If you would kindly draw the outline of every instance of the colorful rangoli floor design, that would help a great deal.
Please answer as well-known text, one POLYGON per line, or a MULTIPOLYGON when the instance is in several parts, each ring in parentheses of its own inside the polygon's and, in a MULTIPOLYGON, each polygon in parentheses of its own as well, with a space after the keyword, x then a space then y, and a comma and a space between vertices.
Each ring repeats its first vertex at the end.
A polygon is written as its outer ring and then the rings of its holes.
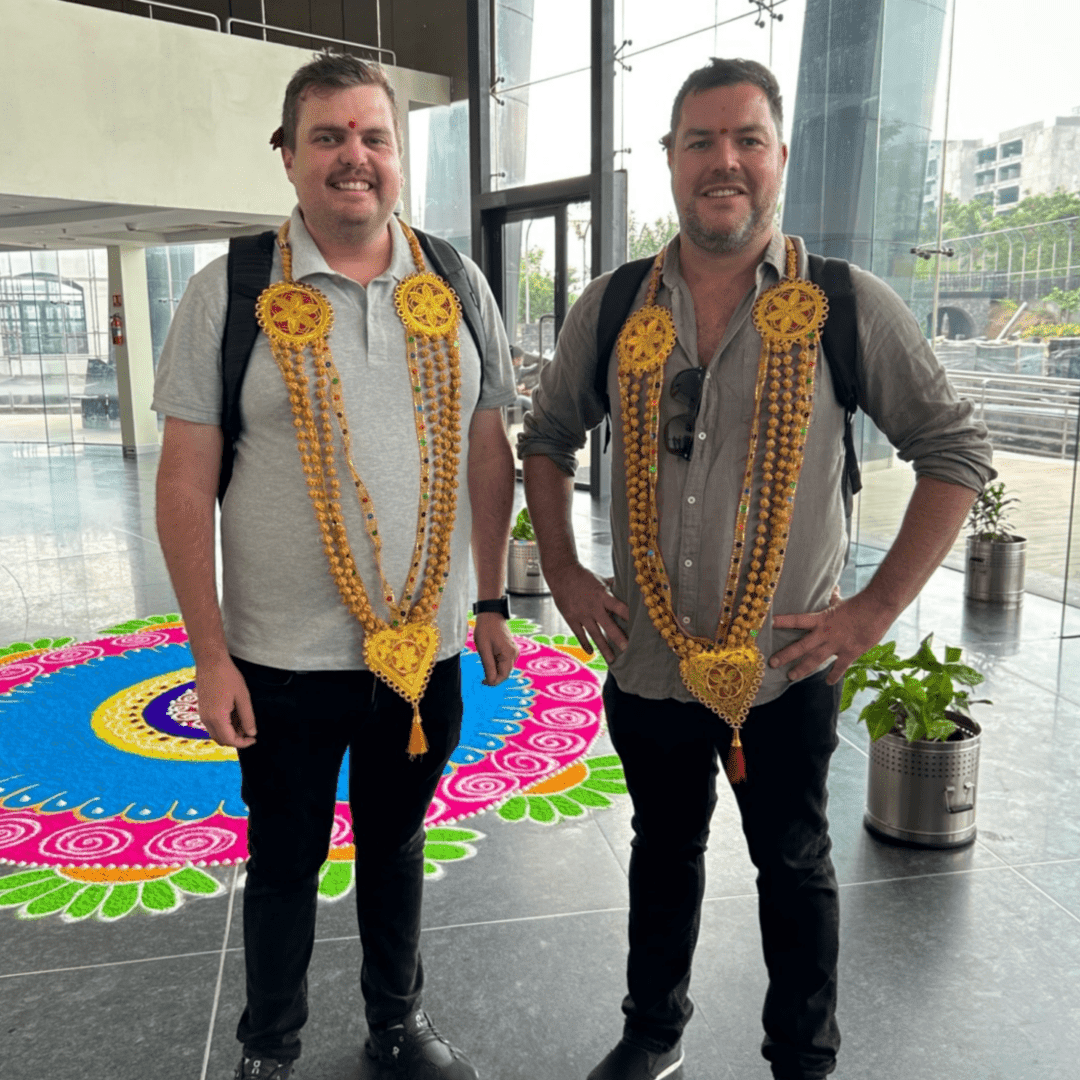
MULTIPOLYGON (((119 919, 137 910, 156 914, 174 910, 186 899, 219 895, 226 887, 209 869, 240 864, 246 859, 246 809, 240 799, 239 767, 234 752, 210 741, 198 718, 193 662, 178 615, 122 623, 92 641, 41 639, 0 648, 0 861, 18 869, 0 878, 0 905, 27 919, 59 914, 65 921, 119 919)), ((617 757, 588 755, 601 731, 602 706, 598 676, 604 662, 585 654, 574 639, 544 637, 532 624, 516 619, 512 626, 521 652, 515 673, 499 687, 483 686, 481 664, 470 643, 463 655, 463 737, 445 772, 427 816, 426 871, 432 880, 443 875, 445 865, 475 855, 484 834, 462 822, 493 809, 504 820, 555 824, 610 805, 610 797, 626 791, 617 757)), ((353 886, 353 826, 347 801, 347 767, 342 768, 330 855, 320 874, 320 895, 326 900, 342 899, 353 886)))

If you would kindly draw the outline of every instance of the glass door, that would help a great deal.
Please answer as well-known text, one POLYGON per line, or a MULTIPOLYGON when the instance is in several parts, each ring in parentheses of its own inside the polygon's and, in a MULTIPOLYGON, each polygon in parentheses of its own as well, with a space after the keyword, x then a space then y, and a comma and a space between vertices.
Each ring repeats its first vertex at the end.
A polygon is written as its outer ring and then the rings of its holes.
MULTIPOLYGON (((518 394, 517 403, 507 410, 511 441, 514 445, 544 367, 553 359, 558 338, 567 313, 589 279, 589 256, 590 204, 586 201, 545 207, 499 211, 499 242, 494 245, 490 278, 498 283, 497 292, 510 345, 518 394)), ((592 471, 589 444, 579 452, 575 486, 589 488, 592 471)))

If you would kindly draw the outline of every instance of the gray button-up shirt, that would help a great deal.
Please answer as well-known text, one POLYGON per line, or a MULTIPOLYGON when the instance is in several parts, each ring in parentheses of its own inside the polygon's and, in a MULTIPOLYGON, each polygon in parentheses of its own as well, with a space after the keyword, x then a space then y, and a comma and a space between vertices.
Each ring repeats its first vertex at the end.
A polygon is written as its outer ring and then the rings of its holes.
MULTIPOLYGON (((779 280, 784 262, 783 236, 776 232, 756 273, 756 283, 736 310, 706 371, 690 462, 663 449, 659 451, 657 494, 660 522, 660 547, 670 581, 675 619, 688 634, 713 638, 733 545, 738 496, 745 470, 761 341, 750 316, 759 295, 779 280)), ((851 267, 862 356, 858 377, 860 405, 918 474, 979 490, 994 476, 986 427, 972 419, 972 403, 958 399, 909 310, 890 288, 870 273, 851 267)), ((782 575, 757 645, 766 658, 802 636, 802 631, 773 628, 772 614, 804 613, 825 608, 845 562, 847 539, 842 492, 844 411, 836 399, 826 360, 819 354, 813 410, 782 575)), ((605 413, 595 389, 596 333, 600 304, 609 274, 591 282, 567 315, 553 362, 544 369, 519 441, 519 456, 546 454, 567 473, 576 467, 575 454, 605 413)), ((643 604, 628 545, 628 520, 616 355, 608 366, 608 390, 612 411, 612 524, 615 594, 630 607, 629 645, 611 668, 621 688, 644 697, 694 700, 679 676, 677 655, 660 639, 643 604)), ((669 394, 677 372, 697 365, 696 324, 692 296, 679 268, 678 236, 667 247, 657 303, 671 308, 678 340, 666 364, 659 429, 686 408, 669 394)), ((779 696, 789 684, 786 668, 768 668, 754 704, 762 704, 779 696)), ((756 524, 764 448, 760 441, 754 471, 750 526, 756 524)), ((805 248, 797 237, 801 276, 807 273, 805 248)), ((744 558, 737 595, 741 596, 749 569, 744 558)), ((644 303, 647 279, 633 305, 644 303)))
MULTIPOLYGON (((291 670, 364 668, 362 628, 343 603, 330 573, 302 470, 288 395, 265 334, 258 334, 241 391, 243 430, 221 516, 224 626, 230 652, 250 661, 291 670)), ((341 378, 354 462, 372 498, 383 543, 382 562, 387 582, 398 597, 409 571, 416 534, 420 481, 420 459, 406 355, 405 330, 393 307, 394 289, 416 269, 400 225, 392 219, 393 254, 388 268, 365 287, 329 267, 296 210, 290 224, 294 280, 308 282, 329 298, 335 317, 329 340, 341 378)), ((477 266, 464 259, 484 316, 485 354, 481 357, 463 320, 459 330, 461 365, 461 451, 456 519, 451 542, 451 571, 438 614, 441 660, 459 651, 465 642, 471 510, 467 485, 468 435, 473 409, 495 408, 517 400, 504 327, 492 294, 477 266)), ((197 423, 219 425, 221 412, 221 341, 227 306, 226 261, 222 257, 192 278, 176 313, 157 369, 153 407, 162 413, 197 423)), ((358 569, 377 614, 386 617, 379 576, 353 484, 339 449, 338 467, 347 532, 358 569)), ((280 256, 275 250, 271 281, 282 279, 280 256)))

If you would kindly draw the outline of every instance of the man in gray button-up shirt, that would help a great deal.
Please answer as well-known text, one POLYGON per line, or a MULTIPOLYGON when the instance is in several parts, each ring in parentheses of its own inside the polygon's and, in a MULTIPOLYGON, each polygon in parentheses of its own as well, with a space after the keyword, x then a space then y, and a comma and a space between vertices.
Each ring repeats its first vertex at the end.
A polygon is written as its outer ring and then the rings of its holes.
MULTIPOLYGON (((769 663, 743 730, 747 780, 733 785, 759 880, 763 942, 770 975, 763 1052, 778 1078, 819 1078, 834 1070, 839 1038, 835 1017, 838 907, 825 812, 828 761, 835 747, 839 683, 850 662, 876 643, 920 589, 953 543, 977 491, 994 475, 985 427, 972 420, 972 405, 956 397, 909 311, 896 294, 871 274, 851 268, 860 343, 859 402, 916 471, 917 484, 895 542, 867 588, 845 600, 835 592, 847 548, 842 490, 844 413, 833 392, 828 364, 818 356, 814 400, 783 570, 756 644, 769 663)), ((610 733, 624 765, 636 813, 630 877, 630 951, 624 1039, 591 1074, 589 1080, 649 1080, 673 1072, 681 1058, 680 1037, 692 1010, 687 991, 703 886, 703 857, 720 756, 728 755, 733 732, 695 699, 679 675, 679 658, 663 639, 646 609, 630 545, 616 356, 608 363, 607 386, 612 408, 612 520, 614 581, 610 589, 576 559, 569 509, 576 452, 605 412, 595 388, 597 320, 607 276, 590 284, 567 316, 554 361, 544 372, 518 445, 544 570, 557 605, 584 645, 590 638, 611 664, 605 695, 610 733)), ((676 628, 697 638, 714 638, 736 535, 738 499, 746 464, 762 340, 750 317, 756 299, 785 274, 785 242, 773 222, 787 148, 781 143, 781 99, 772 73, 750 61, 716 61, 690 76, 675 102, 666 148, 681 230, 665 252, 656 303, 670 309, 678 339, 664 369, 659 431, 688 408, 670 392, 678 374, 704 367, 699 406, 686 425, 690 453, 668 453, 661 435, 657 464, 658 534, 676 628)), ((751 529, 762 484, 763 436, 753 468, 751 529)), ((806 251, 795 237, 799 277, 807 274, 806 251)), ((737 592, 742 595, 751 568, 743 557, 737 592)), ((633 307, 645 301, 647 278, 633 307)))

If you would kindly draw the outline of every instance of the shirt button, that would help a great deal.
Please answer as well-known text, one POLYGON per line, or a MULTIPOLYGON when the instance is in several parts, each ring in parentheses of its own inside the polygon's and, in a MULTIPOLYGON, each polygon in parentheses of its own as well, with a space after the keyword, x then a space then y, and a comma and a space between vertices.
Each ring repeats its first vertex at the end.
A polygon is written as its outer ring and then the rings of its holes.
POLYGON ((706 437, 706 432, 703 431, 699 432, 698 437, 700 440, 704 440, 706 437))
POLYGON ((693 563, 691 559, 685 559, 684 562, 684 566, 690 568, 693 564, 693 563))
POLYGON ((696 503, 696 497, 691 495, 687 499, 688 504, 692 505, 696 503))
POLYGON ((689 616, 684 616, 681 621, 685 624, 689 624, 691 620, 689 616))

